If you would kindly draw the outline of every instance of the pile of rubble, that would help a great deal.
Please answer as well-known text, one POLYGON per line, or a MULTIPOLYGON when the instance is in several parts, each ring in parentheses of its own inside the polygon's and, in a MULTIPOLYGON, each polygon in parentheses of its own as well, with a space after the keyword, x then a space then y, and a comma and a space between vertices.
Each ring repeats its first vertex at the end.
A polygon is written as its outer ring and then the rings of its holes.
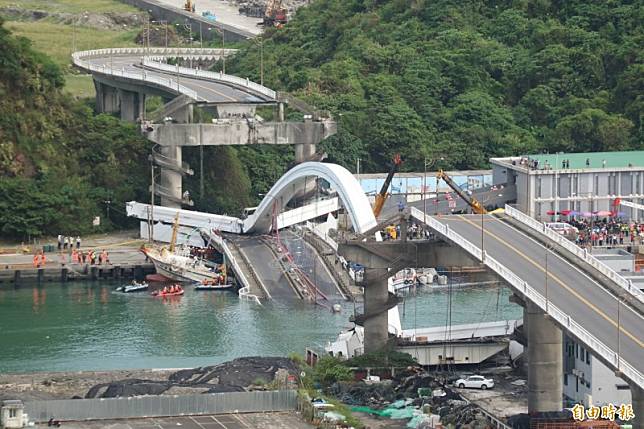
POLYGON ((299 372, 297 367, 289 358, 273 357, 244 357, 218 365, 191 369, 181 370, 170 374, 166 380, 127 379, 98 384, 89 389, 84 398, 99 398, 128 397, 144 395, 217 393, 263 389, 266 384, 275 383, 281 386, 286 386, 289 374, 295 375, 299 372))
POLYGON ((342 402, 352 406, 354 411, 371 414, 379 418, 402 419, 411 419, 411 427, 421 428, 439 421, 445 426, 451 424, 458 428, 467 425, 472 428, 485 428, 487 424, 485 417, 477 406, 463 400, 458 394, 428 373, 420 373, 398 378, 389 383, 377 383, 373 384, 357 383, 336 383, 330 387, 328 393, 334 396, 342 402))

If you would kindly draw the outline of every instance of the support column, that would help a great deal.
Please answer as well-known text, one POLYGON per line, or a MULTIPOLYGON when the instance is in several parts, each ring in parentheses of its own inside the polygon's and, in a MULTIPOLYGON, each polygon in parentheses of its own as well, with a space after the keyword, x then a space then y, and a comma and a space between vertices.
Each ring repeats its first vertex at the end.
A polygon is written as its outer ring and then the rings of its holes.
POLYGON ((120 101, 121 120, 133 122, 144 117, 145 109, 145 94, 123 90, 119 90, 118 93, 120 101))
POLYGON ((633 429, 644 429, 644 390, 640 387, 635 385, 631 385, 631 392, 632 400, 631 400, 635 416, 635 420, 632 422, 633 426, 632 425, 633 429))
POLYGON ((94 80, 94 84, 96 92, 96 111, 99 113, 114 113, 119 111, 119 98, 117 89, 94 80))
POLYGON ((307 143, 303 144, 295 144, 295 160, 296 164, 304 162, 312 156, 316 151, 316 144, 312 143, 307 143))
POLYGON ((544 314, 542 310, 529 301, 524 309, 524 322, 527 321, 528 359, 528 413, 554 411, 560 411, 562 407, 563 385, 563 364, 562 331, 544 314))
POLYGON ((365 268, 364 279, 364 314, 365 318, 364 325, 364 349, 365 353, 375 352, 380 351, 387 346, 388 336, 388 312, 386 309, 388 298, 387 270, 382 268, 365 268))
MULTIPOLYGON (((171 198, 161 196, 161 205, 166 207, 177 208, 181 208, 181 204, 179 202, 182 198, 182 176, 180 172, 165 168, 160 168, 160 186, 167 192, 171 198)), ((162 146, 160 149, 160 153, 170 161, 174 162, 180 168, 182 161, 182 151, 181 146, 162 146)))
POLYGON ((194 115, 194 104, 189 104, 174 112, 173 116, 175 120, 179 123, 192 123, 194 115))

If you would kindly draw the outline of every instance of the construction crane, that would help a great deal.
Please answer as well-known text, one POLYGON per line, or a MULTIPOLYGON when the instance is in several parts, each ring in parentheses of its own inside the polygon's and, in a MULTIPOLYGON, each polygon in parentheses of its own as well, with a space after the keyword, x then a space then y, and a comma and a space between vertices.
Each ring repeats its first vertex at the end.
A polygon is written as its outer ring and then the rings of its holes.
POLYGON ((184 6, 184 10, 189 12, 193 12, 194 14, 196 7, 195 2, 194 2, 191 0, 186 0, 184 6))
POLYGON ((484 206, 475 198, 466 194, 442 169, 438 171, 437 176, 438 179, 443 179, 455 192, 457 194, 471 207, 473 212, 477 214, 486 214, 488 213, 484 206))
POLYGON ((268 0, 265 11, 263 21, 263 25, 266 27, 281 27, 287 23, 287 9, 282 6, 282 0, 268 0))
POLYGON ((402 163, 400 155, 396 154, 393 158, 391 167, 383 185, 379 193, 375 197, 375 202, 373 208, 373 212, 376 218, 380 215, 385 202, 389 195, 389 193, 387 192, 391 182, 401 163, 402 163))

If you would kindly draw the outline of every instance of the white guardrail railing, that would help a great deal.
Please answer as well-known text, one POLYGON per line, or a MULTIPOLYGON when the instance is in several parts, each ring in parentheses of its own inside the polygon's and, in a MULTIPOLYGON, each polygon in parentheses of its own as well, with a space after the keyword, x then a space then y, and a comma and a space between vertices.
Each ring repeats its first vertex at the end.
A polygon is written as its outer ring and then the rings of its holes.
POLYGON ((644 387, 644 375, 584 328, 563 311, 547 300, 526 282, 507 268, 456 232, 451 230, 448 224, 443 224, 431 216, 426 216, 421 210, 411 207, 411 215, 421 223, 425 222, 428 226, 465 250, 503 278, 543 311, 551 316, 559 324, 584 343, 588 349, 593 350, 607 362, 620 371, 629 379, 640 387, 644 387))
POLYGON ((236 275, 243 287, 239 289, 238 294, 241 299, 255 302, 260 305, 262 305, 258 297, 250 292, 250 284, 243 271, 237 262, 232 252, 226 243, 224 238, 216 234, 209 231, 208 234, 211 238, 222 250, 230 264, 231 264, 236 275))
POLYGON ((225 74, 222 72, 213 72, 177 66, 154 61, 150 58, 144 58, 142 62, 143 66, 158 70, 174 73, 177 73, 182 76, 195 76, 193 77, 229 84, 247 89, 265 96, 272 100, 276 100, 277 92, 266 87, 249 80, 235 76, 225 74))
POLYGON ((97 50, 93 51, 88 51, 76 52, 72 54, 73 62, 76 66, 92 71, 108 75, 121 77, 134 80, 139 80, 152 83, 171 90, 177 93, 186 95, 198 101, 203 99, 193 90, 182 85, 178 81, 168 78, 164 78, 152 75, 144 70, 137 72, 127 71, 123 69, 117 70, 105 65, 99 64, 92 64, 91 59, 100 56, 99 51, 107 51, 105 50, 97 50))
POLYGON ((586 250, 581 248, 553 230, 547 227, 545 223, 540 222, 513 207, 505 205, 505 213, 509 216, 536 231, 544 235, 582 260, 610 279, 641 302, 644 302, 644 294, 628 280, 623 277, 596 258, 586 250))

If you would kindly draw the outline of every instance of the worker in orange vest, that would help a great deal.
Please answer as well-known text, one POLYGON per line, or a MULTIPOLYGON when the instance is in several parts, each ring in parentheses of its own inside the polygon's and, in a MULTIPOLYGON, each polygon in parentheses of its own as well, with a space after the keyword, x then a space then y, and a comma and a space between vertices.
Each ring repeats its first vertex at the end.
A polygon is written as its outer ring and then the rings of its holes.
POLYGON ((40 261, 43 267, 45 266, 46 262, 46 256, 43 252, 41 255, 41 257, 40 261))
POLYGON ((40 261, 39 255, 37 252, 33 257, 33 264, 34 268, 38 268, 39 264, 39 259, 40 261))

